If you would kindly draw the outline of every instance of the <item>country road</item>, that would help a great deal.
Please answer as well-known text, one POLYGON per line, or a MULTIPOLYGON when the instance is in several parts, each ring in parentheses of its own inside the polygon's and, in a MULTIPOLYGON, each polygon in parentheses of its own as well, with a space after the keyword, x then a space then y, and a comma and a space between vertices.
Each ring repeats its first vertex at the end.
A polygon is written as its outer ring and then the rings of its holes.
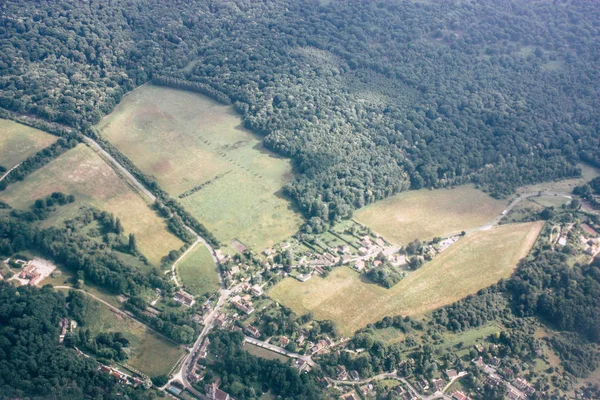
POLYGON ((0 177, 0 182, 6 178, 12 171, 18 167, 21 163, 19 163, 10 169, 0 177))
MULTIPOLYGON (((571 199, 571 195, 567 193, 544 191, 540 191, 538 192, 534 192, 524 193, 520 195, 511 202, 500 215, 495 218, 491 221, 481 226, 465 230, 464 232, 469 233, 480 231, 488 230, 497 225, 509 214, 511 210, 515 207, 521 202, 531 197, 535 197, 539 195, 548 196, 559 196, 571 199)), ((455 232, 445 236, 443 238, 455 236, 462 232, 455 232)))
POLYGON ((304 360, 306 362, 312 367, 314 367, 317 365, 310 356, 304 356, 296 353, 290 352, 278 346, 247 336, 245 336, 245 341, 252 344, 269 350, 286 356, 291 358, 304 360))
POLYGON ((124 167, 111 155, 101 147, 102 146, 92 139, 84 135, 84 139, 87 144, 102 155, 106 159, 108 159, 113 166, 121 173, 126 176, 131 183, 141 192, 149 198, 152 203, 156 201, 156 196, 149 191, 143 184, 124 167))
MULTIPOLYGON (((181 381, 186 389, 195 395, 202 398, 202 394, 193 388, 188 379, 188 375, 191 366, 195 359, 194 355, 200 346, 204 338, 213 327, 214 319, 219 310, 225 303, 229 297, 230 291, 225 288, 223 280, 219 270, 219 278, 221 285, 220 295, 216 305, 212 312, 208 315, 204 322, 204 328, 194 343, 184 361, 182 362, 179 370, 173 374, 173 378, 169 382, 177 379, 181 381)), ((114 168, 130 181, 131 184, 147 197, 151 202, 155 202, 157 197, 153 194, 132 174, 111 155, 98 143, 87 136, 83 138, 87 144, 102 155, 106 159, 110 162, 114 168)), ((173 265, 171 270, 174 274, 176 266, 186 254, 192 250, 198 243, 202 243, 209 251, 217 268, 219 265, 215 250, 207 241, 190 227, 185 224, 185 228, 196 237, 196 240, 186 251, 173 265)), ((181 287, 181 286, 175 277, 176 286, 181 287)), ((168 385, 161 389, 164 390, 168 385)))

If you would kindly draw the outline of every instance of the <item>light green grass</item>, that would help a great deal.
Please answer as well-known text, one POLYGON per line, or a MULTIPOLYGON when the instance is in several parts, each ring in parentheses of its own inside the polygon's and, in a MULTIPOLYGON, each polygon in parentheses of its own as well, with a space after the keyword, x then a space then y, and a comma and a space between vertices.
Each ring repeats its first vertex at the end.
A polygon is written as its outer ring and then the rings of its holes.
POLYGON ((291 203, 281 196, 281 187, 293 178, 290 161, 275 155, 264 148, 261 138, 242 128, 241 120, 231 107, 223 106, 199 94, 149 85, 145 85, 128 95, 112 114, 101 121, 97 128, 105 138, 115 145, 144 172, 155 177, 161 186, 174 198, 187 191, 204 184, 202 189, 181 200, 184 207, 203 223, 222 243, 227 244, 236 238, 245 244, 259 251, 284 239, 296 232, 302 221, 301 216, 293 210, 291 203))
POLYGON ((19 163, 55 142, 59 138, 45 132, 8 120, 0 119, 0 165, 6 168, 7 170, 15 166, 19 163))
POLYGON ((218 290, 220 286, 219 278, 216 266, 208 249, 199 243, 177 266, 178 276, 182 284, 188 292, 194 295, 203 295, 208 293, 212 293, 218 290))
POLYGON ((501 327, 495 323, 491 323, 480 327, 469 329, 465 331, 457 333, 448 333, 444 335, 444 343, 439 346, 443 348, 452 348, 462 342, 462 349, 468 349, 476 345, 480 341, 494 334, 502 331, 501 327))
POLYGON ((566 193, 571 193, 574 187, 580 185, 600 176, 600 169, 595 168, 586 164, 581 163, 576 165, 582 170, 582 176, 578 178, 547 182, 533 185, 524 186, 518 189, 518 193, 528 193, 540 191, 544 191, 566 193))
POLYGON ((289 359, 282 355, 266 349, 257 346, 249 343, 245 343, 243 347, 244 350, 253 355, 264 359, 271 360, 279 360, 285 364, 289 359))
POLYGON ((128 317, 124 317, 113 312, 109 308, 89 297, 91 307, 87 314, 86 323, 82 328, 89 329, 94 335, 103 332, 122 332, 130 342, 130 357, 125 363, 152 377, 167 374, 183 353, 182 349, 174 344, 165 340, 152 332, 142 324, 128 317))
POLYGON ((75 195, 77 202, 65 207, 58 207, 56 213, 52 218, 55 223, 76 216, 80 207, 87 204, 112 213, 121 219, 126 233, 135 233, 140 251, 155 265, 160 264, 160 260, 171 250, 180 248, 184 243, 169 232, 164 219, 160 218, 140 196, 130 188, 98 154, 83 144, 80 144, 30 175, 23 181, 9 185, 7 189, 0 193, 0 200, 4 201, 16 208, 28 209, 36 199, 45 197, 54 192, 61 192, 75 195))
POLYGON ((451 189, 407 191, 377 202, 357 211, 354 218, 378 233, 391 242, 404 245, 415 239, 431 239, 437 236, 443 236, 481 226, 494 219, 506 208, 507 202, 495 199, 471 186, 463 186, 451 189))
POLYGON ((400 330, 396 328, 392 327, 386 327, 388 328, 376 329, 373 332, 373 337, 377 340, 388 344, 392 344, 402 342, 405 338, 405 334, 400 330))
POLYGON ((272 298, 301 315, 312 312, 317 320, 329 319, 336 322, 342 333, 351 334, 358 329, 380 320, 386 316, 405 315, 420 315, 456 301, 511 275, 519 260, 527 254, 534 243, 544 223, 531 223, 503 225, 487 231, 481 231, 470 234, 416 271, 411 273, 391 289, 386 289, 368 281, 365 277, 346 267, 336 268, 327 278, 315 277, 304 283, 291 278, 286 278, 276 285, 269 293, 272 298))

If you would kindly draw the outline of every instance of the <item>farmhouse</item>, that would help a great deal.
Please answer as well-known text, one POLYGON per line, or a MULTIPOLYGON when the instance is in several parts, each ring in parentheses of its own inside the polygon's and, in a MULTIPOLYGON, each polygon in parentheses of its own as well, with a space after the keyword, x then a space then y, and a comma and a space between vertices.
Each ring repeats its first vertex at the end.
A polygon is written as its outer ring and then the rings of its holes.
POLYGON ((284 336, 280 336, 279 341, 280 345, 285 347, 286 346, 288 345, 290 341, 287 337, 284 336))
POLYGON ((471 400, 470 397, 469 397, 462 392, 457 390, 452 395, 453 398, 457 400, 471 400))
POLYGON ((310 371, 310 365, 305 361, 301 359, 299 359, 294 363, 294 367, 299 368, 297 369, 301 372, 306 371, 310 371))
POLYGON ((534 392, 535 394, 535 388, 526 380, 520 377, 517 377, 513 382, 514 386, 526 393, 528 395, 533 395, 534 392))
MULTIPOLYGON (((35 286, 40 281, 43 279, 42 275, 38 272, 36 266, 30 262, 28 262, 25 268, 20 272, 19 277, 22 279, 29 279, 29 285, 35 286)), ((21 261, 22 260, 18 260, 17 262, 21 261)))
POLYGON ((251 325, 247 325, 249 326, 246 326, 245 331, 251 335, 256 338, 259 338, 261 335, 260 331, 258 329, 251 325))
POLYGON ((449 379, 453 379, 457 377, 458 375, 457 371, 454 369, 448 369, 450 370, 446 370, 445 372, 448 378, 449 379))
POLYGON ((254 296, 260 296, 263 294, 263 290, 261 286, 257 284, 256 283, 253 287, 252 285, 251 291, 254 296))
POLYGON ((296 276, 296 279, 300 281, 301 282, 305 282, 312 278, 312 274, 310 273, 306 273, 308 274, 300 274, 296 276))
POLYGON ((238 295, 231 299, 230 302, 239 310, 243 312, 248 315, 250 315, 254 310, 250 302, 246 302, 245 305, 243 299, 238 295))
POLYGON ((337 365, 336 368, 337 379, 340 380, 345 380, 348 378, 348 374, 346 370, 345 366, 341 365, 337 365))
POLYGON ((191 295, 183 291, 178 291, 180 292, 176 292, 174 296, 174 300, 188 307, 191 307, 195 302, 194 297, 191 295))
POLYGON ((225 392, 219 389, 218 386, 219 386, 217 382, 214 383, 209 385, 206 385, 205 390, 206 390, 207 398, 213 400, 230 400, 230 395, 225 392))

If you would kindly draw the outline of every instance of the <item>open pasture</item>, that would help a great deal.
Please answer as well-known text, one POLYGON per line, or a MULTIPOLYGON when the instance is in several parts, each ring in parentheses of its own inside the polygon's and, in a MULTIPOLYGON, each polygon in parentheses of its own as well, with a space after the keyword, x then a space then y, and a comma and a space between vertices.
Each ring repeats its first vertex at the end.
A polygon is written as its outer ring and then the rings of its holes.
POLYGON ((142 324, 128 317, 113 312, 106 306, 88 297, 90 306, 83 329, 89 329, 93 335, 103 332, 122 332, 130 342, 130 358, 125 362, 140 371, 152 377, 167 374, 183 353, 182 349, 173 343, 166 340, 151 331, 142 324))
POLYGON ((296 232, 302 221, 301 216, 293 210, 290 202, 281 196, 281 187, 293 178, 290 160, 279 157, 264 148, 261 138, 242 128, 240 118, 231 107, 221 105, 204 96, 194 93, 149 85, 145 85, 126 96, 113 113, 101 121, 97 128, 103 136, 116 146, 144 172, 155 177, 163 189, 176 198, 224 244, 228 244, 235 239, 246 245, 259 251, 276 243, 296 232))
POLYGON ((61 219, 62 212, 67 219, 76 216, 80 205, 87 204, 112 213, 121 219, 126 234, 134 232, 140 250, 152 263, 159 265, 162 257, 168 254, 170 250, 179 249, 183 244, 179 239, 169 232, 165 221, 152 210, 142 197, 132 190, 98 154, 83 144, 79 145, 31 174, 23 181, 9 185, 5 191, 0 193, 0 199, 17 208, 25 209, 31 206, 36 199, 45 197, 53 192, 62 192, 66 194, 73 194, 76 198, 76 202, 64 207, 58 207, 56 213, 52 218, 57 222, 61 219))
POLYGON ((511 275, 519 260, 525 256, 534 244, 543 225, 542 222, 529 223, 498 226, 486 231, 479 231, 468 235, 416 271, 411 273, 391 289, 386 289, 369 281, 365 277, 346 267, 336 268, 327 278, 315 277, 304 283, 291 278, 286 278, 274 287, 269 293, 271 297, 301 315, 312 311, 316 319, 329 319, 336 322, 342 333, 348 335, 370 323, 374 323, 386 316, 405 315, 420 315, 456 301, 511 275))
POLYGON ((10 169, 39 151, 55 142, 58 137, 28 126, 4 119, 0 119, 0 166, 10 169))
POLYGON ((203 245, 199 244, 191 252, 187 254, 185 258, 178 263, 177 268, 178 276, 186 291, 197 296, 216 292, 220 287, 219 277, 216 266, 208 249, 203 245))
POLYGON ((568 194, 572 193, 573 187, 586 183, 600 175, 600 169, 594 167, 587 164, 580 163, 576 165, 582 170, 582 176, 579 178, 568 179, 546 182, 533 185, 529 185, 521 187, 516 191, 519 193, 529 193, 541 191, 554 192, 568 194))
POLYGON ((497 217, 507 207, 507 201, 494 199, 485 193, 468 185, 449 189, 423 190, 403 192, 372 204, 355 212, 355 220, 369 227, 389 241, 396 244, 404 245, 416 239, 428 240, 438 236, 443 236, 481 226, 497 217))

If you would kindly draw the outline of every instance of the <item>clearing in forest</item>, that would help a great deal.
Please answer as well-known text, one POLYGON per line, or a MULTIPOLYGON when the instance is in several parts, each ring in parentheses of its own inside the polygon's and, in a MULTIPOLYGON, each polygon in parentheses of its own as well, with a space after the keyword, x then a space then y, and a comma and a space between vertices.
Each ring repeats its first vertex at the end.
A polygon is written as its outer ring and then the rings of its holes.
POLYGON ((235 239, 259 251, 276 243, 296 232, 302 221, 301 217, 292 207, 291 203, 281 195, 281 187, 293 178, 290 160, 275 155, 264 148, 260 137, 241 127, 241 120, 232 107, 220 105, 207 97, 195 93, 149 85, 145 85, 126 96, 111 115, 103 119, 97 127, 101 134, 136 164, 144 173, 154 176, 162 188, 179 201, 224 244, 228 244, 235 239))
POLYGON ((177 361, 183 354, 183 349, 151 331, 144 325, 132 319, 121 314, 117 314, 101 303, 88 297, 90 308, 86 313, 85 324, 81 329, 89 329, 93 336, 103 332, 121 332, 130 343, 129 359, 125 363, 152 377, 168 374, 177 361))
POLYGON ((355 212, 355 220, 369 227, 389 241, 396 244, 404 245, 416 239, 428 240, 438 236, 440 237, 481 226, 491 221, 501 213, 507 206, 507 201, 495 199, 470 185, 450 189, 422 190, 403 192, 367 206, 355 212))
POLYGON ((220 288, 220 283, 217 268, 208 249, 203 245, 199 244, 178 263, 177 268, 178 277, 187 292, 197 296, 207 294, 212 294, 220 288))
POLYGON ((381 320, 384 316, 407 315, 420 315, 456 301, 511 275, 520 259, 527 255, 534 244, 543 225, 543 222, 528 223, 497 226, 489 230, 469 234, 443 253, 410 274, 391 289, 386 289, 369 281, 366 277, 346 267, 336 268, 327 278, 315 277, 303 283, 291 278, 286 278, 274 287, 269 293, 271 297, 301 315, 313 311, 315 319, 327 319, 335 321, 342 333, 348 335, 370 323, 381 320))
POLYGON ((182 241, 169 232, 165 220, 159 217, 150 207, 143 198, 131 189, 100 156, 87 146, 80 144, 30 175, 23 181, 9 185, 6 190, 0 193, 0 199, 15 208, 28 209, 36 199, 43 198, 56 191, 76 196, 75 203, 58 208, 49 221, 44 221, 44 227, 50 222, 56 224, 62 220, 77 217, 81 206, 90 205, 102 210, 110 212, 121 219, 126 234, 135 233, 139 250, 155 265, 159 265, 162 257, 168 254, 171 250, 178 249, 183 245, 182 241))
MULTIPOLYGON (((0 119, 0 165, 8 170, 44 148, 48 147, 58 139, 58 137, 28 126, 4 119, 0 119)), ((0 177, 4 174, 0 172, 0 177)))

